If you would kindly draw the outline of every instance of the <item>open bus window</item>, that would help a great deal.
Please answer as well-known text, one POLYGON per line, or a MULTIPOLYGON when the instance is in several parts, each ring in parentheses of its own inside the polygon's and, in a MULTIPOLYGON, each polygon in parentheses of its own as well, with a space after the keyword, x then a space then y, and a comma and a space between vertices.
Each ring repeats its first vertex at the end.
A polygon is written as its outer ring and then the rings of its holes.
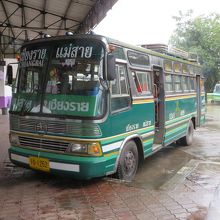
POLYGON ((135 84, 137 93, 141 95, 147 95, 151 94, 151 79, 150 74, 149 72, 133 71, 132 74, 133 79, 135 84))

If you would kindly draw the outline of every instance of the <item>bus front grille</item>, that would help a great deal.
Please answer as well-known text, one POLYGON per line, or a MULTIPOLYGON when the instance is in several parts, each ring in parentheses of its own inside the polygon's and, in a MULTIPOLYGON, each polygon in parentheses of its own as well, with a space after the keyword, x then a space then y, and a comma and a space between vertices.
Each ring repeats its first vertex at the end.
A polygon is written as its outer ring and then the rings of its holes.
POLYGON ((11 115, 10 118, 10 124, 11 130, 30 132, 36 131, 36 125, 40 122, 41 122, 46 125, 47 131, 47 133, 56 134, 64 134, 68 136, 77 137, 101 137, 101 131, 98 125, 94 123, 90 122, 60 120, 56 119, 52 120, 48 120, 40 118, 41 119, 35 119, 27 117, 28 118, 15 115, 11 115))
POLYGON ((67 142, 56 141, 37 138, 27 137, 23 136, 19 136, 19 140, 20 144, 21 147, 25 147, 35 149, 40 149, 52 151, 61 152, 65 152, 67 150, 69 143, 67 142))

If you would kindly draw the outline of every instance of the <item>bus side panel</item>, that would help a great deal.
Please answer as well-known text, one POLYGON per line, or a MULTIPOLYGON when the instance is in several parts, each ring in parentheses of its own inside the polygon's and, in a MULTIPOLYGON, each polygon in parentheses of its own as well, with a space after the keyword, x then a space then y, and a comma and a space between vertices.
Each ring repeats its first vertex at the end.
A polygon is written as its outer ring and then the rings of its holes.
MULTIPOLYGON (((118 155, 120 148, 122 145, 124 140, 127 138, 129 139, 130 136, 140 136, 142 140, 144 154, 145 156, 150 153, 152 149, 154 130, 154 105, 153 100, 149 101, 141 100, 143 101, 135 101, 130 109, 116 113, 110 115, 107 121, 100 125, 102 132, 103 136, 103 140, 101 141, 103 152, 105 157, 112 157, 112 155, 118 155), (107 129, 106 123, 110 123, 111 121, 111 125, 107 129)), ((112 163, 112 169, 115 165, 115 163, 112 163)))
POLYGON ((196 98, 194 94, 193 96, 182 97, 182 98, 178 97, 166 98, 166 103, 165 101, 166 109, 166 123, 164 145, 167 145, 177 140, 185 135, 188 127, 188 123, 191 118, 195 116, 196 116, 196 108, 195 104, 196 102, 196 98))

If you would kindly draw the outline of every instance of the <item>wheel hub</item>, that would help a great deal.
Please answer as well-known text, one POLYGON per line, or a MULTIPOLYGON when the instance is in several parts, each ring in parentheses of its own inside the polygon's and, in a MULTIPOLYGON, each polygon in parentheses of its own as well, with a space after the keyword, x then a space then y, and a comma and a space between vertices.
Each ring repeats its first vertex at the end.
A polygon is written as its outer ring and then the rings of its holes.
POLYGON ((136 162, 135 163, 135 158, 133 153, 130 151, 128 152, 127 153, 125 157, 125 167, 128 173, 130 173, 134 170, 136 162))

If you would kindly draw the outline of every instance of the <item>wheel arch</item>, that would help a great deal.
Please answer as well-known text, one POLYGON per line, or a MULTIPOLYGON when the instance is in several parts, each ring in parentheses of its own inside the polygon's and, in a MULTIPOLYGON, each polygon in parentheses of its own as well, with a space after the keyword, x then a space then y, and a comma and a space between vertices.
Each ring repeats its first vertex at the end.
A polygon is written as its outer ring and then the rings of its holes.
POLYGON ((114 174, 117 170, 118 165, 120 156, 121 156, 122 150, 127 142, 130 141, 134 141, 137 147, 139 158, 139 166, 142 162, 143 164, 144 158, 144 151, 143 147, 142 140, 141 136, 137 134, 136 134, 129 136, 125 138, 120 147, 119 153, 117 157, 115 165, 114 172, 114 174))

